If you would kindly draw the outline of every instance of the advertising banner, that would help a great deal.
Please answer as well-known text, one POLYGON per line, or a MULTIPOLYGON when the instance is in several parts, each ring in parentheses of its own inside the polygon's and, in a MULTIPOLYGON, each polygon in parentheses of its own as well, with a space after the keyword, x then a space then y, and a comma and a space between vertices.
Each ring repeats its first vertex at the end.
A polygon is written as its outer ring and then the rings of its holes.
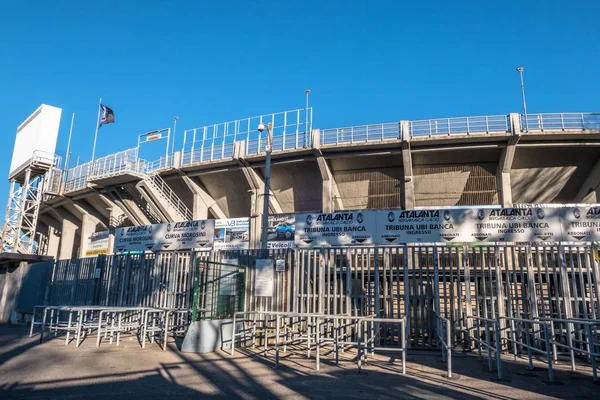
POLYGON ((214 237, 214 248, 218 250, 235 250, 248 249, 249 247, 250 234, 249 229, 249 218, 236 218, 232 219, 221 219, 215 220, 214 237))
POLYGON ((563 241, 568 242, 581 242, 600 241, 600 206, 596 205, 587 207, 586 206, 565 208, 562 210, 563 236, 563 241))
POLYGON ((120 228, 116 229, 115 240, 115 252, 149 251, 170 250, 197 249, 211 249, 213 245, 215 225, 215 220, 199 220, 197 221, 189 221, 120 228))
POLYGON ((277 215, 270 215, 268 221, 268 248, 270 249, 295 248, 295 214, 279 214, 277 215))
POLYGON ((466 210, 465 220, 472 221, 468 228, 466 242, 552 242, 562 240, 561 209, 555 208, 503 208, 501 209, 472 209, 466 210))
POLYGON ((377 231, 376 244, 394 244, 428 242, 460 242, 471 241, 468 234, 473 225, 471 221, 466 219, 466 210, 393 210, 376 212, 376 221, 377 231))
POLYGON ((100 232, 92 233, 87 239, 85 244, 85 248, 83 252, 85 257, 91 257, 100 255, 104 255, 108 254, 109 231, 104 231, 100 232))
POLYGON ((365 211, 340 211, 342 212, 314 214, 300 214, 296 215, 296 232, 295 241, 297 246, 314 246, 329 245, 333 246, 374 244, 376 233, 376 212, 365 211))
POLYGON ((155 231, 160 228, 160 224, 154 224, 156 225, 133 226, 134 227, 117 228, 115 232, 115 242, 114 247, 116 252, 147 251, 153 250, 155 246, 155 231))
POLYGON ((196 221, 191 221, 177 222, 165 224, 161 224, 160 229, 155 230, 156 235, 155 246, 158 246, 160 250, 202 249, 212 249, 214 241, 214 237, 213 233, 215 228, 215 220, 198 220, 196 221))

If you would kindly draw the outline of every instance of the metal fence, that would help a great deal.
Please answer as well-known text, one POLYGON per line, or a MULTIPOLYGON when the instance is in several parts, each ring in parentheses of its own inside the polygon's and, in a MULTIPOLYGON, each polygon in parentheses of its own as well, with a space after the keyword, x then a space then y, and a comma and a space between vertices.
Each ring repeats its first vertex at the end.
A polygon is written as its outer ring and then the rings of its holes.
MULTIPOLYGON (((280 250, 253 250, 218 252, 175 252, 134 255, 126 255, 58 261, 55 266, 50 293, 51 304, 172 307, 191 308, 193 273, 192 262, 198 258, 219 262, 235 258, 240 265, 248 266, 245 285, 245 311, 316 313, 321 315, 374 316, 385 318, 406 318, 412 347, 431 347, 436 345, 436 315, 449 321, 451 328, 451 344, 467 347, 474 317, 498 320, 502 329, 506 327, 501 318, 543 318, 596 320, 600 318, 599 271, 589 246, 519 246, 449 247, 430 245, 407 245, 394 247, 365 247, 280 250), (268 296, 256 296, 256 259, 282 260, 283 272, 273 272, 273 292, 268 296)), ((562 336, 566 343, 566 328, 558 323, 555 337, 562 336)), ((582 347, 586 333, 581 330, 575 344, 582 347)))
POLYGON ((546 114, 536 114, 520 115, 521 130, 526 132, 531 131, 575 131, 600 130, 600 113, 548 113, 546 114))
POLYGON ((321 145, 326 146, 331 145, 376 142, 386 140, 397 140, 402 138, 401 134, 400 123, 396 122, 390 123, 356 126, 340 128, 324 129, 320 131, 320 135, 321 145))
MULTIPOLYGON (((326 129, 320 131, 320 146, 330 146, 373 143, 420 137, 433 137, 461 135, 510 134, 518 130, 524 133, 554 131, 569 132, 600 131, 600 113, 548 113, 538 114, 518 115, 519 127, 512 127, 510 115, 480 116, 407 121, 404 127, 401 122, 397 122, 326 129)), ((312 147, 312 108, 275 113, 192 129, 184 131, 184 142, 181 155, 181 167, 234 158, 235 142, 245 141, 245 155, 258 155, 266 153, 266 132, 260 133, 257 129, 259 124, 273 123, 273 151, 291 151, 312 147)), ((136 148, 112 154, 70 169, 65 175, 65 192, 82 189, 88 181, 123 174, 130 174, 142 177, 151 172, 157 172, 174 166, 172 155, 165 155, 151 162, 138 158, 136 148)))
POLYGON ((274 113, 191 129, 184 131, 184 142, 182 150, 182 165, 191 165, 199 163, 225 159, 233 157, 235 142, 246 141, 246 155, 253 155, 265 153, 266 137, 267 133, 258 131, 258 125, 272 123, 273 144, 273 151, 281 151, 302 148, 310 146, 312 126, 312 108, 274 113))

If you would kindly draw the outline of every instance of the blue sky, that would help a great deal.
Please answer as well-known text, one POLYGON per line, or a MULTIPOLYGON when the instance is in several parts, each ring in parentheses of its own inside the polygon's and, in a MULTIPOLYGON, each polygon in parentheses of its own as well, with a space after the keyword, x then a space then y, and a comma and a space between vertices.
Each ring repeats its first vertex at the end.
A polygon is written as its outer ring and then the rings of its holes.
MULTIPOLYGON (((136 146, 137 134, 172 125, 174 115, 179 116, 178 132, 195 127, 304 106, 304 90, 310 87, 315 127, 321 128, 439 117, 503 114, 522 110, 517 66, 524 66, 529 113, 542 112, 600 111, 599 96, 600 34, 597 27, 600 3, 596 1, 460 1, 456 2, 344 1, 141 1, 0 1, 0 129, 4 145, 0 147, 0 168, 7 176, 17 126, 43 102, 64 109, 56 153, 65 154, 71 113, 75 113, 71 166, 79 155, 82 162, 90 159, 99 96, 115 111, 116 123, 101 128, 96 155, 100 156, 136 146)), ((0 203, 5 206, 9 184, 7 179, 0 183, 0 203)), ((181 147, 181 134, 175 145, 181 147)))

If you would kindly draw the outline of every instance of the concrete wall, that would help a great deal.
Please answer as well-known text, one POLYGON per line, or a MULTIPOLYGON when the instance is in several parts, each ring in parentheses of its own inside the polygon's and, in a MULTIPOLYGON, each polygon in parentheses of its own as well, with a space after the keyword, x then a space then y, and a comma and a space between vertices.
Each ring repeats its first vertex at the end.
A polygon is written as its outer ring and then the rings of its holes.
POLYGON ((599 147, 584 148, 533 147, 529 148, 517 148, 511 172, 513 203, 568 203, 572 201, 593 167, 598 155, 599 147))
POLYGON ((31 314, 35 305, 43 304, 48 280, 51 275, 53 261, 47 262, 29 264, 22 262, 18 268, 5 267, 5 266, 0 267, 0 323, 20 323, 25 322, 25 315, 31 314))
POLYGON ((251 208, 251 196, 248 191, 250 187, 241 169, 223 172, 206 174, 196 177, 202 184, 227 216, 230 218, 249 216, 251 208))
POLYGON ((344 209, 350 210, 355 209, 398 208, 401 204, 403 174, 402 159, 401 154, 393 154, 373 156, 362 156, 358 153, 354 156, 347 156, 328 159, 334 179, 341 195, 344 209))
MULTIPOLYGON (((321 176, 316 161, 300 162, 272 165, 271 184, 271 189, 284 212, 297 212, 320 211, 322 203, 321 176)), ((264 167, 259 171, 264 177, 264 167)))

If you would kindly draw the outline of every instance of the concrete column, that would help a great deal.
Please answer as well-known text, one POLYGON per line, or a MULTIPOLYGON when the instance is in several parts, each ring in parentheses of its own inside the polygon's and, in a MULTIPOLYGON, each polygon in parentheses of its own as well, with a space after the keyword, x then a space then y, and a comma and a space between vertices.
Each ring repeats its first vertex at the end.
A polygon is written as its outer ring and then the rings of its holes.
POLYGON ((320 130, 318 129, 313 129, 311 133, 312 137, 312 148, 315 149, 319 149, 320 147, 320 130))
POLYGON ((80 238, 80 244, 79 249, 80 253, 79 256, 80 258, 85 257, 85 252, 87 248, 87 241, 91 234, 95 232, 97 222, 94 218, 87 214, 83 214, 81 223, 80 238))
POLYGON ((587 178, 586 179, 575 197, 574 202, 577 203, 596 203, 600 202, 600 159, 598 159, 587 178))
POLYGON ((174 152, 173 157, 173 167, 175 168, 179 168, 181 165, 181 152, 177 151, 179 152, 174 152))
POLYGON ((56 259, 58 258, 60 249, 60 232, 52 226, 48 226, 47 238, 48 242, 47 253, 46 255, 50 256, 56 259))
POLYGON ((510 129, 513 136, 519 136, 522 134, 520 120, 520 114, 518 113, 510 113, 509 115, 510 129))
POLYGON ((521 136, 512 136, 509 140, 506 146, 502 150, 499 162, 498 163, 496 175, 497 183, 497 187, 499 195, 499 203, 502 207, 509 208, 513 206, 512 191, 510 172, 511 172, 512 165, 516 151, 517 144, 521 136))
POLYGON ((403 181, 404 189, 404 202, 401 198, 401 205, 403 202, 404 209, 409 210, 414 209, 415 205, 414 184, 414 179, 412 167, 412 157, 410 147, 409 124, 409 121, 401 121, 401 130, 403 138, 402 143, 402 155, 403 167, 404 183, 403 181))
POLYGON ((338 188, 328 163, 320 150, 316 149, 315 154, 316 159, 322 179, 322 211, 325 213, 330 213, 339 210, 343 210, 344 208, 341 196, 338 188))
POLYGON ((73 254, 78 226, 73 222, 66 218, 62 219, 62 225, 60 243, 59 259, 69 259, 73 257, 73 254))
POLYGON ((207 219, 209 210, 210 210, 215 217, 221 219, 225 219, 227 217, 215 200, 207 191, 207 190, 191 177, 182 174, 182 179, 192 194, 193 196, 193 207, 192 212, 194 220, 203 219, 207 219))

